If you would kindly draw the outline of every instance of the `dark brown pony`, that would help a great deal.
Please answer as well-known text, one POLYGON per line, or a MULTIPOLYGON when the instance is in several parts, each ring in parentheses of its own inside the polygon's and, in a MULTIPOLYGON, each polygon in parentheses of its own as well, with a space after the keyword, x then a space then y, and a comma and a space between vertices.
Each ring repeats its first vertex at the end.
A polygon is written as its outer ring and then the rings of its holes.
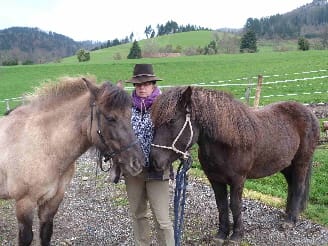
POLYGON ((18 107, 5 116, 0 118, 0 199, 14 199, 16 203, 16 214, 19 229, 18 238, 19 245, 31 245, 33 238, 32 225, 34 212, 37 207, 40 226, 40 240, 42 245, 50 245, 53 229, 53 219, 64 196, 65 189, 72 179, 75 168, 75 160, 88 149, 93 146, 100 150, 105 158, 115 157, 115 162, 125 172, 136 175, 142 171, 143 155, 140 148, 136 143, 136 139, 130 123, 131 113, 131 100, 129 95, 123 90, 109 83, 104 83, 100 86, 86 79, 78 78, 64 78, 58 83, 49 83, 42 87, 33 95, 28 103, 18 107))
POLYGON ((155 128, 152 150, 150 156, 156 168, 163 169, 182 155, 187 156, 187 150, 196 142, 199 147, 198 157, 202 167, 213 188, 219 213, 219 229, 215 239, 221 244, 230 236, 229 221, 228 185, 230 187, 230 207, 233 217, 233 234, 229 237, 231 241, 241 241, 244 232, 241 212, 242 204, 242 193, 246 179, 260 178, 271 175, 280 171, 286 179, 288 186, 288 193, 285 226, 291 226, 295 224, 301 211, 305 209, 308 196, 311 170, 311 161, 319 138, 320 128, 318 121, 314 114, 300 103, 292 102, 282 102, 269 105, 258 110, 252 109, 225 92, 195 87, 177 87, 166 91, 157 99, 152 108, 152 117, 155 128))

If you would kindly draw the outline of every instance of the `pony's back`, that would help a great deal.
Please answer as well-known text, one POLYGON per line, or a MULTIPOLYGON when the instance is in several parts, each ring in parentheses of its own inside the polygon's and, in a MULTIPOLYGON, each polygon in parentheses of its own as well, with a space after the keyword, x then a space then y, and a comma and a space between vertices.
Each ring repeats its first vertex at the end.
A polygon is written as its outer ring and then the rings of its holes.
POLYGON ((253 111, 258 115, 267 115, 267 117, 274 117, 278 120, 277 124, 284 122, 279 122, 280 119, 286 120, 295 127, 303 139, 311 138, 312 148, 315 148, 320 137, 320 125, 318 120, 314 113, 308 108, 304 105, 300 103, 296 102, 289 101, 287 102, 279 102, 268 105, 257 111, 253 111))

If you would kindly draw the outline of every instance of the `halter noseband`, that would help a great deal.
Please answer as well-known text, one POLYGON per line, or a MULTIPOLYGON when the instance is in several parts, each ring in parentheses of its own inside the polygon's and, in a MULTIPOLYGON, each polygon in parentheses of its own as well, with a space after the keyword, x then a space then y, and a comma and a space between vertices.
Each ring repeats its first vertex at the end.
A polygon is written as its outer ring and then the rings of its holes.
MULTIPOLYGON (((122 148, 121 148, 117 151, 108 151, 102 154, 102 155, 104 158, 104 162, 111 160, 112 163, 112 158, 127 150, 139 142, 136 140, 131 143, 122 148)), ((106 142, 104 137, 100 129, 101 127, 100 121, 100 117, 101 115, 108 121, 110 121, 106 115, 97 107, 96 110, 97 124, 98 128, 97 131, 96 131, 102 143, 106 148, 107 150, 110 149, 110 148, 106 142)), ((93 118, 93 107, 97 106, 95 102, 94 102, 90 104, 91 110, 91 114, 90 133, 91 133, 93 118)), ((108 169, 104 169, 102 165, 102 162, 100 162, 100 167, 102 171, 106 172, 110 170, 110 166, 108 169)))
POLYGON ((169 149, 177 153, 177 154, 181 154, 183 157, 183 159, 188 159, 188 158, 190 155, 188 151, 188 147, 190 146, 193 136, 193 131, 191 122, 190 117, 190 113, 187 113, 186 116, 185 122, 182 128, 175 139, 174 140, 171 146, 164 146, 155 144, 151 144, 152 146, 165 149, 169 149), (182 134, 187 125, 187 123, 190 129, 190 137, 187 145, 186 146, 185 151, 182 151, 176 148, 175 145, 182 134))

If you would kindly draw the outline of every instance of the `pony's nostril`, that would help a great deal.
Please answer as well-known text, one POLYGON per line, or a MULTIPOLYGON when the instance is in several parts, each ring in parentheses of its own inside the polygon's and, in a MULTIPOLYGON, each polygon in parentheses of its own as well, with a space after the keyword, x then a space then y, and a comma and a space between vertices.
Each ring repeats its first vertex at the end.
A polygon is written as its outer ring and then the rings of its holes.
POLYGON ((153 158, 152 162, 151 162, 156 170, 159 170, 158 164, 156 160, 154 159, 153 158))
POLYGON ((141 166, 138 160, 136 159, 131 159, 130 164, 130 166, 134 172, 137 172, 142 170, 141 166))

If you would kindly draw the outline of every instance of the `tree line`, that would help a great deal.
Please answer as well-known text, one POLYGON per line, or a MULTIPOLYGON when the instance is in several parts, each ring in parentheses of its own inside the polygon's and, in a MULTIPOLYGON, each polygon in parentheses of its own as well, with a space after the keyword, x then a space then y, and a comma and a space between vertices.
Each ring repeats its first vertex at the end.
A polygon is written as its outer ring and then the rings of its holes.
POLYGON ((303 36, 306 38, 317 38, 321 37, 327 28, 328 22, 328 7, 327 0, 314 0, 313 2, 296 9, 288 13, 282 15, 278 14, 272 16, 260 18, 261 19, 253 18, 248 18, 245 25, 246 30, 252 29, 255 33, 258 38, 264 38, 268 39, 279 38, 286 39, 293 38, 297 38, 303 36))
MULTIPOLYGON (((211 29, 199 26, 189 24, 185 26, 183 25, 178 25, 178 23, 172 20, 171 21, 167 21, 166 24, 158 24, 155 29, 151 26, 153 25, 148 25, 145 27, 144 34, 145 34, 147 39, 166 35, 171 34, 177 33, 194 31, 203 30, 211 30, 211 29)), ((134 41, 134 34, 133 31, 130 35, 120 40, 118 38, 112 39, 114 40, 109 40, 105 43, 104 43, 100 45, 91 50, 96 50, 100 49, 107 48, 123 44, 129 43, 134 41)))
POLYGON ((91 49, 100 44, 90 41, 77 42, 66 36, 53 32, 46 32, 38 28, 22 27, 12 27, 6 29, 0 30, 0 61, 2 65, 17 65, 18 63, 25 64, 44 63, 65 57, 74 55, 78 49, 82 48, 87 49, 91 49))

